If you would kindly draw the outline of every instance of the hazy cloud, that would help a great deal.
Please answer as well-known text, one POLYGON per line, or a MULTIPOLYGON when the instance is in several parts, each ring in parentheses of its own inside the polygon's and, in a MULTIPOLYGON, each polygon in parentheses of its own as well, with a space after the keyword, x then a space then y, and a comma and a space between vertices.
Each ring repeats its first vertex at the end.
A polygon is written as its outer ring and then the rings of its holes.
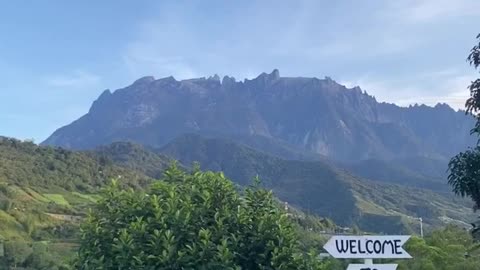
POLYGON ((476 76, 472 74, 464 74, 454 69, 445 69, 429 72, 425 72, 408 79, 403 78, 389 79, 380 79, 370 75, 366 75, 351 81, 345 81, 339 82, 349 87, 359 86, 369 93, 374 95, 379 101, 390 102, 394 102, 399 105, 406 106, 416 104, 424 104, 432 106, 438 103, 447 103, 452 107, 456 109, 464 109, 465 100, 469 97, 469 92, 467 88, 470 83, 476 76))
POLYGON ((407 0, 405 1, 397 1, 397 7, 401 11, 397 13, 406 21, 412 23, 425 23, 465 16, 469 16, 480 15, 480 1, 476 0, 407 0))
POLYGON ((156 18, 147 18, 139 25, 138 32, 125 47, 122 57, 124 65, 133 78, 149 75, 158 77, 173 76, 178 79, 206 76, 216 73, 234 76, 239 79, 256 77, 260 72, 268 72, 277 67, 283 76, 330 76, 340 78, 366 89, 380 100, 405 105, 424 102, 431 105, 440 102, 447 102, 459 109, 468 94, 466 87, 472 77, 456 66, 450 69, 436 70, 434 66, 452 64, 434 63, 439 58, 435 55, 439 36, 429 32, 428 27, 433 27, 431 22, 439 20, 454 20, 459 17, 480 14, 480 0, 415 0, 381 1, 373 0, 364 2, 338 1, 333 4, 328 1, 267 1, 247 2, 213 13, 201 6, 180 1, 177 5, 160 4, 156 18), (418 66, 423 57, 432 61, 431 65, 418 66), (274 4, 276 12, 271 12, 274 4), (423 70, 434 70, 430 73, 423 70))
POLYGON ((49 76, 44 79, 47 85, 55 87, 61 87, 78 88, 82 87, 95 85, 100 82, 100 77, 94 74, 84 71, 80 70, 76 70, 68 74, 61 75, 49 76))

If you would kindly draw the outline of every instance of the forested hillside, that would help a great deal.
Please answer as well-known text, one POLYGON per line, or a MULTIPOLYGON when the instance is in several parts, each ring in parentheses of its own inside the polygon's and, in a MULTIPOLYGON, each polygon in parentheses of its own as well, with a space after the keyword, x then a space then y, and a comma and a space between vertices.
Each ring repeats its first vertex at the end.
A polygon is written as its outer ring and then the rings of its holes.
POLYGON ((73 254, 78 236, 78 225, 88 209, 98 198, 98 190, 113 178, 120 178, 120 182, 126 186, 138 188, 150 182, 150 178, 142 174, 119 167, 104 159, 66 150, 38 146, 32 143, 1 137, 0 142, 0 239, 5 239, 5 265, 22 264, 43 265, 44 269, 65 263, 73 254))
POLYGON ((154 153, 155 152, 149 150, 142 146, 131 142, 116 142, 109 145, 101 146, 91 151, 85 152, 91 157, 96 160, 98 160, 102 163, 114 164, 123 168, 141 173, 157 179, 161 178, 165 169, 170 165, 173 159, 163 155, 154 153))
POLYGON ((404 232, 417 228, 418 224, 412 218, 423 217, 427 224, 438 226, 445 223, 454 221, 460 224, 464 224, 472 217, 470 204, 448 193, 440 193, 404 186, 371 181, 357 177, 342 169, 337 168, 328 162, 316 161, 305 161, 285 160, 273 157, 227 139, 206 139, 200 136, 193 134, 181 136, 157 151, 169 156, 174 157, 184 164, 190 164, 197 161, 207 170, 222 171, 233 180, 242 185, 248 185, 255 176, 259 175, 265 186, 272 189, 279 198, 307 211, 331 218, 340 224, 347 225, 357 224, 364 230, 395 233, 404 232))
MULTIPOLYGON (((5 250, 5 257, 0 256, 0 261, 4 264, 0 268, 17 265, 32 267, 36 269, 56 269, 62 265, 67 266, 77 250, 79 235, 79 224, 85 218, 88 209, 94 205, 101 197, 99 191, 114 178, 124 188, 132 188, 140 192, 155 179, 161 179, 165 170, 172 160, 131 143, 117 143, 86 152, 75 152, 59 148, 44 147, 10 138, 0 137, 0 244, 5 250)), ((326 238, 317 234, 321 231, 335 232, 337 226, 330 221, 312 216, 290 207, 290 211, 297 227, 302 236, 302 245, 305 250, 322 244, 326 238)), ((279 207, 283 209, 283 204, 279 202, 279 207)), ((188 169, 179 164, 180 168, 188 169)))
POLYGON ((354 174, 364 178, 386 183, 390 183, 413 187, 422 188, 444 193, 450 193, 450 188, 446 182, 446 176, 447 161, 428 158, 416 157, 411 157, 408 159, 402 159, 384 160, 372 159, 349 163, 342 163, 338 165, 354 174))
MULTIPOLYGON (((289 161, 267 155, 228 140, 207 139, 187 134, 162 149, 153 150, 131 143, 117 143, 86 152, 74 152, 58 148, 43 147, 27 142, 4 138, 0 142, 0 202, 0 236, 4 240, 5 256, 2 260, 7 265, 29 266, 35 269, 55 269, 61 265, 68 265, 77 248, 79 225, 87 210, 100 199, 99 190, 115 177, 124 188, 132 187, 139 191, 151 183, 153 178, 163 178, 163 172, 172 159, 167 154, 189 164, 193 161, 200 161, 205 169, 222 170, 238 184, 249 185, 257 174, 266 188, 272 188, 278 197, 289 202, 288 211, 295 225, 303 251, 321 247, 331 233, 344 232, 330 220, 313 216, 308 213, 331 217, 340 223, 351 226, 350 232, 361 229, 373 232, 416 232, 415 221, 408 220, 409 216, 422 215, 429 226, 440 226, 445 223, 439 222, 439 215, 443 214, 446 222, 448 217, 461 220, 463 211, 469 209, 460 203, 448 202, 451 198, 424 191, 393 185, 387 185, 359 179, 326 163, 318 162, 289 161), (166 155, 159 155, 153 151, 161 152, 166 155), (186 148, 192 150, 185 153, 186 148)), ((419 242, 411 247, 419 252, 430 248, 419 242)), ((342 269, 344 263, 332 261, 328 269, 342 269)), ((279 201, 277 206, 283 209, 283 202, 279 201)))

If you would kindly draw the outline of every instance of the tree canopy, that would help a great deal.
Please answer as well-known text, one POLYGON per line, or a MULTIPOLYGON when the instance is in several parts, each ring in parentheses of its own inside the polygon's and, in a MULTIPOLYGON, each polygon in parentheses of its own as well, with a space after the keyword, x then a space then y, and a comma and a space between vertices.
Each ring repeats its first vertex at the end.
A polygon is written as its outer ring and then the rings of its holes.
POLYGON ((197 169, 190 173, 182 172, 175 165, 166 170, 163 181, 156 182, 145 192, 121 189, 113 182, 104 192, 104 198, 96 205, 83 226, 77 269, 136 269, 324 269, 315 257, 301 253, 297 237, 293 225, 286 215, 279 207, 271 192, 253 186, 240 193, 235 187, 222 173, 202 172, 197 169))
MULTIPOLYGON (((476 120, 476 125, 472 128, 471 133, 479 137, 476 147, 460 153, 451 159, 449 163, 449 171, 448 182, 452 187, 455 193, 463 197, 470 197, 474 203, 474 209, 476 210, 480 209, 480 123, 480 77, 474 81, 473 80, 468 88, 470 92, 470 98, 468 98, 465 105, 467 114, 472 115, 476 120)), ((480 33, 477 37, 479 43, 474 46, 471 50, 467 60, 475 69, 478 69, 480 65, 480 33)), ((478 240, 480 240, 480 220, 479 222, 473 223, 472 235, 478 240)))

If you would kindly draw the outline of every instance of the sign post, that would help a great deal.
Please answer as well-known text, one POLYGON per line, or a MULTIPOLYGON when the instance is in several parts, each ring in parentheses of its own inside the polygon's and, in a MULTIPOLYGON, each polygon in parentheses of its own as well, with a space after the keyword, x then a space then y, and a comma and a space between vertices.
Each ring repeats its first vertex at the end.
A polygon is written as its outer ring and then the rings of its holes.
POLYGON ((365 259, 364 264, 350 264, 346 270, 396 270, 398 264, 373 264, 373 259, 405 259, 412 258, 402 247, 410 237, 401 235, 393 236, 347 236, 342 235, 338 236, 334 236, 324 245, 324 249, 335 258, 352 259, 365 259))
POLYGON ((349 264, 347 270, 396 270, 398 265, 396 264, 349 264))

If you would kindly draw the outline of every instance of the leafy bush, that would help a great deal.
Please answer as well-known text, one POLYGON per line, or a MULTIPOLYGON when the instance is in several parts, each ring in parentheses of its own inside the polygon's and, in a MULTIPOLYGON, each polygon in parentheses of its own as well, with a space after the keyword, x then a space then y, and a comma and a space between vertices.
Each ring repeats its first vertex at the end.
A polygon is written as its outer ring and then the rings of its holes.
POLYGON ((12 266, 14 269, 23 264, 32 253, 32 249, 31 245, 27 242, 20 240, 14 240, 10 241, 6 241, 5 244, 5 260, 7 261, 8 265, 12 266))
POLYGON ((300 252, 295 231, 287 216, 279 209, 271 192, 253 187, 247 188, 243 197, 239 195, 233 184, 220 173, 194 171, 187 174, 173 166, 165 172, 164 179, 153 184, 147 193, 121 190, 115 182, 104 192, 104 198, 100 200, 82 228, 82 237, 76 269, 159 269, 293 269, 324 269, 313 254, 307 256, 300 252))
POLYGON ((6 212, 10 211, 13 205, 13 203, 10 199, 6 198, 5 198, 1 200, 0 201, 0 209, 6 212))

